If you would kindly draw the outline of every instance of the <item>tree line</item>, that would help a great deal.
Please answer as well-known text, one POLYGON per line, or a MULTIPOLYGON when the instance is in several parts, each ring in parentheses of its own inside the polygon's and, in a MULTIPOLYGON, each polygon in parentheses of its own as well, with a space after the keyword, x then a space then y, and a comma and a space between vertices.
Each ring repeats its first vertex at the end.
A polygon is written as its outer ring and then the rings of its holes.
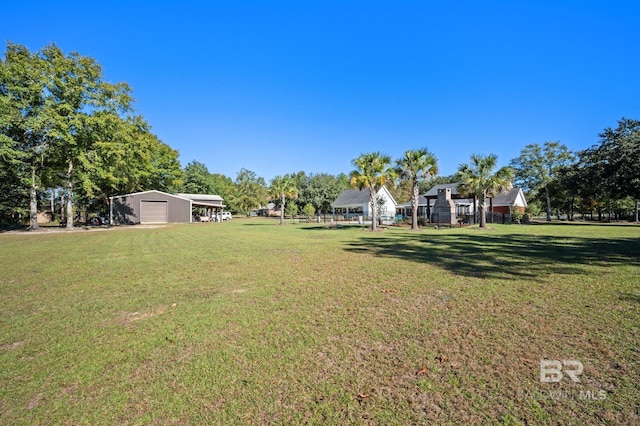
POLYGON ((566 216, 568 220, 574 220, 576 214, 598 220, 619 220, 624 218, 638 222, 638 201, 640 197, 640 121, 622 117, 615 128, 608 127, 599 135, 599 142, 584 150, 573 152, 558 141, 527 145, 518 157, 511 161, 511 166, 515 172, 515 183, 523 187, 532 203, 534 209, 545 211, 547 220, 551 221, 553 213, 566 216))
POLYGON ((64 54, 54 43, 32 54, 25 46, 9 42, 0 66, 0 223, 21 223, 27 216, 31 228, 37 228, 38 199, 46 192, 51 199, 63 199, 62 218, 68 227, 74 227, 74 202, 95 210, 105 203, 109 195, 131 192, 148 188, 166 190, 179 182, 181 170, 177 151, 158 139, 142 116, 135 114, 130 87, 125 83, 112 84, 104 81, 100 65, 93 58, 84 57, 75 52, 64 54))

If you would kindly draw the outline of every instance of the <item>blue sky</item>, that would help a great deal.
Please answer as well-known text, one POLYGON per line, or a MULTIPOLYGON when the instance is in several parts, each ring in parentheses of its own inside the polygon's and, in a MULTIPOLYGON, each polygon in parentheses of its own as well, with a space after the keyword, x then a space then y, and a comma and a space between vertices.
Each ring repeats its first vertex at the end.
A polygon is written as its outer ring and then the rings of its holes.
POLYGON ((640 119, 640 2, 636 1, 340 1, 132 1, 3 1, 0 39, 25 45, 33 52, 53 42, 66 52, 76 51, 101 63, 107 81, 131 84, 138 114, 143 115, 159 138, 179 151, 183 166, 194 159, 206 164, 211 172, 235 178, 240 168, 247 168, 268 180, 276 175, 303 170, 309 173, 349 173, 352 159, 365 152, 380 151, 398 159, 406 149, 426 147, 438 157, 441 175, 451 174, 473 154, 497 154, 501 165, 507 165, 526 144, 558 140, 576 151, 598 143, 598 135, 605 127, 615 127, 621 117, 640 119))

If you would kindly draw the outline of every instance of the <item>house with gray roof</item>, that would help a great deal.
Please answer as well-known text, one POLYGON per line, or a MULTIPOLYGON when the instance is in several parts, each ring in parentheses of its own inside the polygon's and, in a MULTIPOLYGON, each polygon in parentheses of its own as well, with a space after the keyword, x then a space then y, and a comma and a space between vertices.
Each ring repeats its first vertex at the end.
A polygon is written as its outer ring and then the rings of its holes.
MULTIPOLYGON (((367 188, 362 190, 356 189, 349 189, 342 192, 332 204, 334 216, 339 215, 346 219, 359 216, 369 219, 371 218, 370 190, 367 188)), ((379 190, 376 196, 384 200, 384 204, 381 206, 380 211, 383 223, 393 221, 396 213, 397 203, 387 188, 383 186, 379 190)))
POLYGON ((522 189, 518 187, 515 187, 496 196, 491 200, 493 211, 506 214, 510 214, 512 207, 517 207, 523 214, 527 206, 527 202, 522 189))

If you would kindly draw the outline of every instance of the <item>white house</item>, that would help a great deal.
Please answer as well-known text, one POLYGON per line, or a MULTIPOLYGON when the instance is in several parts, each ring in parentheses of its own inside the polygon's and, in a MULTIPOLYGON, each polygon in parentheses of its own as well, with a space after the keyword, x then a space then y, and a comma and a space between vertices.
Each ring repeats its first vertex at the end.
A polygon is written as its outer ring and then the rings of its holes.
MULTIPOLYGON (((337 214, 347 219, 352 217, 363 216, 364 218, 371 219, 370 190, 366 189, 361 190, 357 189, 349 189, 340 194, 336 200, 332 204, 334 216, 337 214)), ((383 186, 377 191, 376 198, 384 202, 380 207, 379 212, 382 219, 383 223, 393 222, 396 213, 397 203, 386 187, 383 186)))

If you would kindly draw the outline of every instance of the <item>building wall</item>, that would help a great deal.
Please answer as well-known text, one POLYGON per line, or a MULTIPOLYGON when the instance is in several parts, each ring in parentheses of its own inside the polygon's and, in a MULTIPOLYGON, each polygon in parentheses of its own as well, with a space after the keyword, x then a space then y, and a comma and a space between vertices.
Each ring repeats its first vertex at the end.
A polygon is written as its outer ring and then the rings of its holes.
POLYGON ((187 223, 191 222, 191 203, 187 200, 182 199, 168 194, 157 191, 150 192, 138 193, 114 197, 111 199, 112 205, 111 207, 113 216, 113 220, 115 224, 136 224, 140 223, 140 207, 142 201, 167 201, 167 216, 168 222, 176 222, 187 223))
MULTIPOLYGON (((509 214, 511 213, 510 208, 510 206, 493 206, 493 211, 497 213, 509 214)), ((525 209, 525 207, 521 206, 514 206, 519 209, 521 213, 524 213, 525 209)))

